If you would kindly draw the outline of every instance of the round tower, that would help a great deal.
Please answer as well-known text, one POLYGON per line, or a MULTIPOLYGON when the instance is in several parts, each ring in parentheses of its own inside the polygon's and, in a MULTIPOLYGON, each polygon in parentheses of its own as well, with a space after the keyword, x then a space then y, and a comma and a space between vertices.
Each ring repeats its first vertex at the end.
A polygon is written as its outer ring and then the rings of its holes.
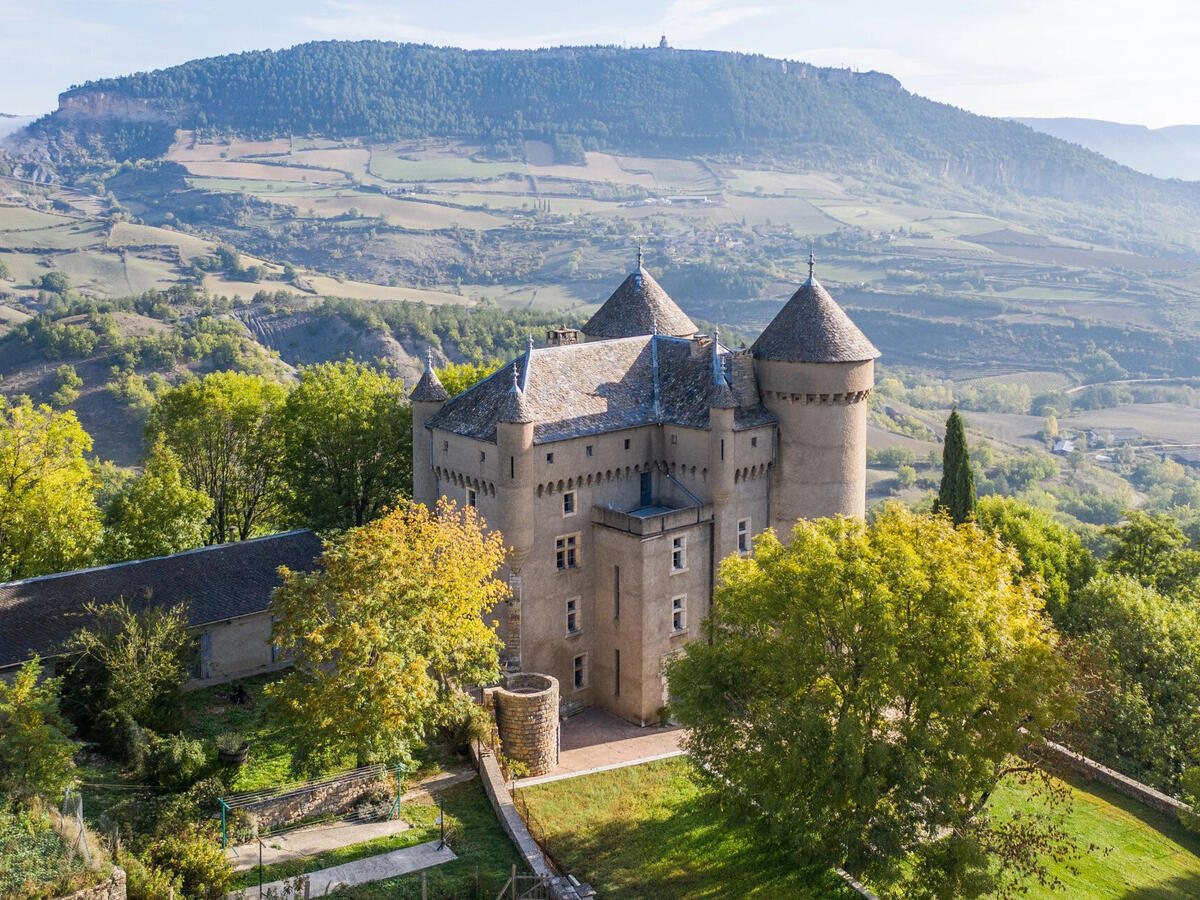
POLYGON ((413 500, 429 507, 434 506, 439 498, 439 491, 433 465, 433 433, 426 427, 429 422, 442 408, 449 396, 432 366, 432 351, 428 351, 425 370, 410 396, 413 420, 412 430, 413 440, 413 500))
POLYGON ((811 256, 809 278, 794 294, 751 347, 763 403, 778 419, 778 443, 771 485, 771 525, 783 540, 788 537, 796 520, 840 515, 861 517, 865 516, 867 400, 874 384, 874 361, 880 354, 812 274, 811 256))
MULTIPOLYGON (((533 455, 533 417, 529 412, 516 363, 512 366, 512 385, 505 397, 498 415, 497 428, 497 448, 501 470, 497 485, 498 514, 496 523, 508 548, 507 562, 513 575, 517 577, 534 541, 534 498, 532 477, 533 455)), ((527 355, 525 365, 527 371, 529 363, 527 355)))

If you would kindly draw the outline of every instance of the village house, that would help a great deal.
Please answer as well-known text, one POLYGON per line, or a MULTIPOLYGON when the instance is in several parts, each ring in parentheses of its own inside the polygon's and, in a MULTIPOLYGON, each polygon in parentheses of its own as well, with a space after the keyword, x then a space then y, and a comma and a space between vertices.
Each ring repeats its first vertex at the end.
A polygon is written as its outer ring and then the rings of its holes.
POLYGON ((753 537, 769 527, 785 538, 798 518, 865 515, 866 411, 878 352, 811 273, 750 349, 734 351, 698 329, 640 263, 582 329, 550 331, 545 348, 533 347, 483 381, 451 399, 429 365, 414 390, 414 499, 432 505, 441 495, 477 508, 489 526, 501 530, 509 550, 505 567, 512 598, 495 610, 507 668, 554 675, 562 685, 565 708, 598 704, 635 723, 657 721, 669 701, 663 663, 695 636, 711 603, 718 562, 729 554, 750 552, 753 537))

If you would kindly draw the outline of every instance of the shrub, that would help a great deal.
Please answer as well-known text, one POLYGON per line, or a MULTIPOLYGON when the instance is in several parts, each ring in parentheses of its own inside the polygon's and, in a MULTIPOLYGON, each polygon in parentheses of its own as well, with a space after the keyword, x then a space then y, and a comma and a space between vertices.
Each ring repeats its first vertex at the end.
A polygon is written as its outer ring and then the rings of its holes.
POLYGON ((127 878, 126 884, 127 900, 167 900, 178 895, 182 888, 180 877, 175 873, 150 866, 132 853, 125 852, 119 855, 118 863, 125 870, 127 878))
POLYGON ((135 772, 144 771, 148 747, 148 733, 137 723, 129 712, 122 708, 103 711, 101 715, 102 742, 117 759, 135 772))
POLYGON ((146 771, 151 780, 161 787, 171 790, 183 790, 196 782, 205 766, 206 760, 203 746, 200 741, 179 734, 163 736, 152 735, 149 740, 146 758, 146 771))
POLYGON ((227 892, 233 876, 233 869, 220 847, 212 838, 201 833, 194 828, 179 831, 157 841, 148 849, 146 857, 152 866, 179 879, 184 894, 194 900, 220 900, 227 892))

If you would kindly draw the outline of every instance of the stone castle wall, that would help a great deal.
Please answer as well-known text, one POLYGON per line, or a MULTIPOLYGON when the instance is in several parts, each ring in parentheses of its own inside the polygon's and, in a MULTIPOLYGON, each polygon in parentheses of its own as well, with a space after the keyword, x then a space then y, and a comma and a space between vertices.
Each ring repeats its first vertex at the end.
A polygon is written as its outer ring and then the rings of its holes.
POLYGON ((558 764, 559 688, 558 680, 550 676, 531 673, 515 673, 505 678, 505 687, 491 688, 487 693, 494 708, 503 753, 507 758, 523 763, 531 776, 547 774, 558 764))
POLYGON ((97 885, 77 891, 60 900, 126 900, 127 895, 125 871, 119 867, 114 866, 111 875, 104 881, 97 885))

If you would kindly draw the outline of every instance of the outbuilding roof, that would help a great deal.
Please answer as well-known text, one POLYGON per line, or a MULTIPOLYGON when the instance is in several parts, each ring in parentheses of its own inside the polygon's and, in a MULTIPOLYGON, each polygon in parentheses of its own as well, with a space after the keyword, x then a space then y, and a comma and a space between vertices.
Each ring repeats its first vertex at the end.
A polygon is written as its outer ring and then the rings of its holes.
POLYGON ((239 542, 202 548, 166 556, 68 572, 0 584, 0 668, 22 663, 35 652, 42 656, 53 655, 69 635, 87 622, 83 606, 92 600, 102 604, 122 598, 132 606, 185 604, 188 623, 193 627, 265 611, 273 591, 280 583, 277 570, 281 566, 300 571, 315 570, 323 542, 310 530, 298 530, 239 542))
POLYGON ((581 329, 583 334, 594 339, 606 339, 655 334, 682 337, 689 337, 697 332, 696 326, 641 264, 639 255, 639 265, 621 284, 601 307, 581 329))
POLYGON ((872 360, 880 356, 879 352, 810 272, 809 278, 792 296, 753 344, 752 351, 755 359, 794 362, 842 363, 872 360))

